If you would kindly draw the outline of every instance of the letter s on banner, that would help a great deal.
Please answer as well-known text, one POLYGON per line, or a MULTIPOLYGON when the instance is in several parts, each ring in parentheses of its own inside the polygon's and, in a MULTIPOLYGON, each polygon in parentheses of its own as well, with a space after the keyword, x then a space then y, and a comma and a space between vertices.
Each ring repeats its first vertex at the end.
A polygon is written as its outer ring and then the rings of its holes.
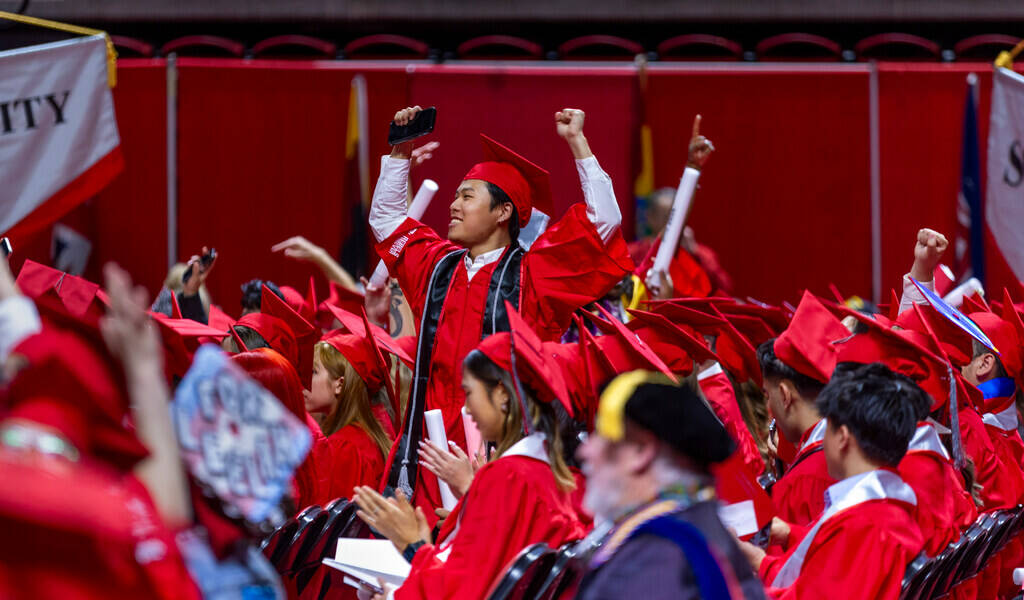
POLYGON ((986 222, 1003 256, 1018 278, 1024 279, 1024 216, 1024 187, 1020 185, 1024 179, 1024 147, 1021 142, 1024 138, 1024 78, 1012 71, 1002 68, 996 68, 994 72, 987 161, 986 222))

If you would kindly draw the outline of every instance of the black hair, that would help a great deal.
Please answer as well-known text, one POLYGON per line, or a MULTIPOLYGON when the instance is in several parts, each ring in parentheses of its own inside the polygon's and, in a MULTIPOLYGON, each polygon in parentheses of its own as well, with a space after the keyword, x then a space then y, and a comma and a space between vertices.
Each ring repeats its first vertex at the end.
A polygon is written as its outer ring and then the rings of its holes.
POLYGON ((772 338, 759 345, 757 349, 757 356, 764 379, 782 380, 787 379, 791 381, 800 395, 807 400, 812 400, 820 394, 825 384, 800 373, 780 360, 775 353, 774 344, 777 338, 772 338))
MULTIPOLYGON (((242 325, 234 325, 235 331, 247 350, 251 351, 260 348, 271 348, 270 344, 255 329, 242 325)), ((239 353, 243 351, 243 348, 238 348, 239 353)))
POLYGON ((498 186, 490 182, 485 182, 489 193, 491 197, 490 207, 491 211, 506 203, 512 204, 512 215, 509 222, 509 229, 510 239, 514 242, 518 241, 520 231, 518 210, 508 195, 498 186))
POLYGON ((847 365, 836 373, 818 396, 816 403, 821 416, 827 419, 831 428, 847 427, 868 459, 880 465, 896 467, 902 459, 915 432, 918 421, 928 414, 931 402, 928 395, 909 378, 893 372, 880 362, 854 367, 847 365))
POLYGON ((999 378, 1005 378, 1009 377, 1004 365, 999 356, 980 342, 972 338, 972 359, 977 358, 986 354, 992 354, 995 359, 995 366, 994 377, 999 378))
POLYGON ((258 312, 261 310, 262 288, 265 285, 278 297, 284 300, 284 296, 276 284, 270 281, 266 281, 258 279, 253 279, 241 285, 242 294, 241 303, 243 310, 251 312, 258 312))

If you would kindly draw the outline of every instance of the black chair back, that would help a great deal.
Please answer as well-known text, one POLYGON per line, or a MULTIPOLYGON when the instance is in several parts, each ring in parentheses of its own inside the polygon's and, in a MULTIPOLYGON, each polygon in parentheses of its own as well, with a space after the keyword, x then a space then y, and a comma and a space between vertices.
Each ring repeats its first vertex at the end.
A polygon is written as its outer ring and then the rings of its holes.
POLYGON ((922 587, 935 563, 922 551, 908 566, 906 570, 901 588, 900 600, 920 600, 920 594, 922 587))
POLYGON ((537 543, 523 549, 510 563, 504 574, 493 587, 489 596, 489 600, 523 600, 536 598, 536 594, 552 566, 557 554, 544 543, 537 543))
POLYGON ((286 574, 291 573, 299 557, 307 553, 321 531, 328 515, 318 504, 307 508, 300 512, 296 519, 298 526, 287 551, 283 555, 280 560, 274 563, 279 573, 286 574))

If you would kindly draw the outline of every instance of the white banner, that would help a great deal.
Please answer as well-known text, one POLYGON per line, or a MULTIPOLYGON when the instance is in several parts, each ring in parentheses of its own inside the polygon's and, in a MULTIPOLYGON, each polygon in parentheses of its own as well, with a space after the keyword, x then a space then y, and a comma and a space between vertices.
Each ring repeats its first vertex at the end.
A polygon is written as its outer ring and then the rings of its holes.
POLYGON ((120 169, 119 139, 111 91, 108 84, 106 45, 104 36, 97 35, 0 52, 0 205, 0 232, 7 231, 49 200, 59 196, 62 204, 67 210, 102 188, 120 169), (92 168, 102 168, 104 173, 89 173, 92 168), (116 153, 117 160, 110 159, 116 153))
POLYGON ((987 161, 986 222, 1004 257, 1018 279, 1024 279, 1024 77, 1008 69, 996 68, 994 73, 987 161))

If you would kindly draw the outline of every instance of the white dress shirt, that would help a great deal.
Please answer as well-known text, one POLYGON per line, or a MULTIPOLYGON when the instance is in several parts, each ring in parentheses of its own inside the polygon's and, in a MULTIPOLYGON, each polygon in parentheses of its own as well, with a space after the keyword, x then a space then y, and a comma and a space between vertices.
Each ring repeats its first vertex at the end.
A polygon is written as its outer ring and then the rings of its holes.
MULTIPOLYGON (((380 175, 374 193, 368 222, 378 243, 394 233, 407 217, 408 176, 411 161, 382 156, 380 175)), ((611 179, 603 170, 595 157, 575 160, 587 209, 587 216, 594 225, 603 242, 607 243, 621 224, 621 214, 615 197, 611 179)), ((504 251, 503 247, 482 254, 472 259, 466 254, 465 265, 470 279, 485 266, 497 261, 504 251)))

